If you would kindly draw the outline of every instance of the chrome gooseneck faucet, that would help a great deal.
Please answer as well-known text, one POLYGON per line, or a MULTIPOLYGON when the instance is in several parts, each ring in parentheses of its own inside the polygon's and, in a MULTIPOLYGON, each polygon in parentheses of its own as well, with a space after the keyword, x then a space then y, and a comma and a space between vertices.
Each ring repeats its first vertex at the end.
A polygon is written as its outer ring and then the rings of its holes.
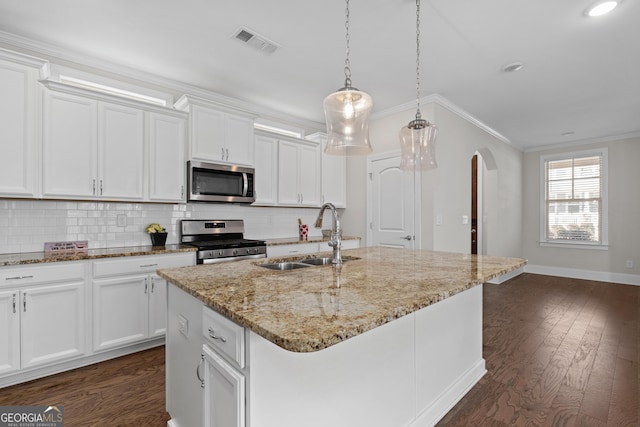
POLYGON ((333 248, 333 257, 332 264, 336 264, 340 265, 343 262, 341 254, 341 244, 342 232, 340 224, 340 216, 335 206, 331 203, 324 203, 322 206, 315 224, 315 228, 322 228, 324 210, 328 208, 332 211, 333 219, 331 239, 328 245, 333 248))

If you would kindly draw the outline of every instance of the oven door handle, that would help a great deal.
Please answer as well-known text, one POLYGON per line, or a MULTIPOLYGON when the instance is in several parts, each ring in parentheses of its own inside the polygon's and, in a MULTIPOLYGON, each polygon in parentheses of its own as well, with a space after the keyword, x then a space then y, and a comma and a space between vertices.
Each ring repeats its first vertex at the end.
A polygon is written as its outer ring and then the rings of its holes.
POLYGON ((243 181, 243 191, 242 195, 243 197, 247 197, 248 187, 248 176, 246 172, 244 172, 242 173, 243 181))

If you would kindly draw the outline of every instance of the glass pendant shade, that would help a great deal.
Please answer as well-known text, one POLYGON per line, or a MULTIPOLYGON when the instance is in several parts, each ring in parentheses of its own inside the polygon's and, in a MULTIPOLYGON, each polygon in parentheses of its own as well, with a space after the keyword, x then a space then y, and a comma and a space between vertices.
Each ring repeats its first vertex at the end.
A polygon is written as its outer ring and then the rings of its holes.
POLYGON ((430 170, 438 167, 435 155, 435 147, 437 132, 437 127, 424 120, 415 120, 402 128, 399 134, 401 149, 401 158, 400 169, 404 171, 425 170, 430 170))
POLYGON ((369 118, 373 105, 372 97, 366 93, 351 87, 345 87, 325 97, 323 104, 327 129, 327 142, 324 153, 335 155, 342 155, 349 156, 369 154, 372 150, 369 139, 369 118))

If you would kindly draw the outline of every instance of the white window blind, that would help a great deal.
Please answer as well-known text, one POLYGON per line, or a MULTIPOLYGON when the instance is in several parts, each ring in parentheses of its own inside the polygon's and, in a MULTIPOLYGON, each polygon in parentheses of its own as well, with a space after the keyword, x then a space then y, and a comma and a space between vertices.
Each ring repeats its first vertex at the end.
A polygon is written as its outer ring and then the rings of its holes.
POLYGON ((603 216, 603 155, 591 155, 583 157, 574 157, 545 161, 545 187, 546 221, 545 240, 552 242, 578 242, 602 244, 603 216))

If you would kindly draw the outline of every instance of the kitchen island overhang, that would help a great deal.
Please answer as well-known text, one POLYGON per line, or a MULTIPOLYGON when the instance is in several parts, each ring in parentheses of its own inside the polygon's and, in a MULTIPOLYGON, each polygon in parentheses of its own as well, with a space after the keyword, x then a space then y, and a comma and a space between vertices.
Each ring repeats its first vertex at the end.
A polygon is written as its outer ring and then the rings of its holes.
POLYGON ((345 255, 358 258, 347 262, 339 269, 333 266, 319 266, 284 272, 267 270, 250 261, 212 267, 202 266, 160 271, 162 277, 246 329, 246 360, 247 364, 246 413, 252 427, 313 426, 427 426, 436 423, 486 372, 482 354, 482 283, 523 266, 526 260, 383 248, 363 248, 345 251, 345 255))

